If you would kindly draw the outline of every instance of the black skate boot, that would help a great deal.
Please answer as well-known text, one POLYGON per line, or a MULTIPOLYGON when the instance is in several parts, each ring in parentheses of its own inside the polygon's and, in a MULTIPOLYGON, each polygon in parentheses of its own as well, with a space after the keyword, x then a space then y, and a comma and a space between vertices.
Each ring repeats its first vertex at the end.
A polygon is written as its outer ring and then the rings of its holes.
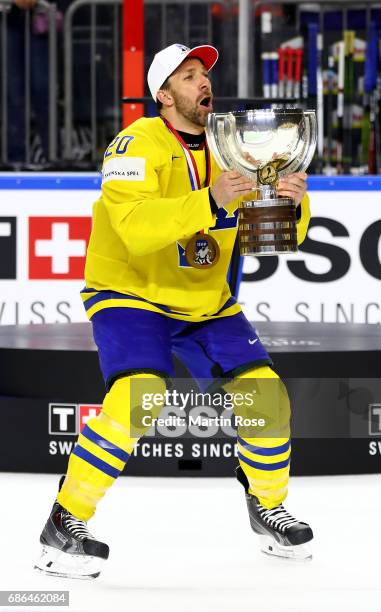
MULTIPOLYGON (((89 579, 98 577, 103 563, 109 556, 109 545, 96 540, 88 530, 86 522, 75 517, 66 510, 56 501, 53 506, 51 513, 40 537, 40 541, 43 546, 42 554, 34 568, 46 574, 70 578, 89 579)), ((62 484, 64 477, 59 484, 62 484)))
POLYGON ((313 534, 312 530, 307 523, 301 522, 296 519, 286 511, 282 504, 270 510, 261 505, 256 497, 252 495, 248 492, 249 484, 245 474, 239 465, 236 469, 236 476, 238 480, 244 487, 250 522, 253 531, 259 535, 261 544, 261 550, 265 553, 281 557, 296 559, 312 559, 312 553, 310 547, 307 543, 313 539, 313 534))

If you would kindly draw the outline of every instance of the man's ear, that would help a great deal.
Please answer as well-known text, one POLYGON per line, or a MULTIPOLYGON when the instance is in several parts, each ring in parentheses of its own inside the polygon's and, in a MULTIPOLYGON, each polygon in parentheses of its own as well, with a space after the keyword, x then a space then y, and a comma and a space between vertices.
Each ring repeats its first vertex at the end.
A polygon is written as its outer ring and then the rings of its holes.
POLYGON ((161 102, 163 106, 168 107, 169 107, 173 106, 174 102, 174 100, 172 96, 169 91, 170 90, 159 89, 156 95, 157 99, 157 100, 161 102))

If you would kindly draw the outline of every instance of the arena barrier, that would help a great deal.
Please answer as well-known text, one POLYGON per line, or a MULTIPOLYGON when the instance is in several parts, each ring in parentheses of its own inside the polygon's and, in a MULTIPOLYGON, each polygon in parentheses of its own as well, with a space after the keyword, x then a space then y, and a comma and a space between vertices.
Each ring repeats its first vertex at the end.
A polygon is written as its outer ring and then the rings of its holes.
MULTIPOLYGON (((247 259, 239 292, 239 300, 274 360, 276 369, 286 381, 294 407, 294 454, 292 469, 294 474, 368 473, 381 471, 381 433, 378 419, 381 402, 379 369, 381 346, 379 285, 381 270, 379 248, 381 225, 378 202, 381 183, 380 177, 310 177, 309 188, 313 217, 307 239, 299 252, 291 256, 247 259)), ((96 174, 0 174, 0 408, 7 416, 7 427, 1 430, 0 470, 62 472, 80 426, 90 416, 98 411, 104 394, 95 349, 79 296, 83 283, 84 258, 91 225, 91 206, 99 193, 100 177, 96 174), (21 456, 13 443, 21 420, 29 433, 27 451, 21 456)), ((230 475, 236 462, 234 440, 227 434, 173 436, 163 435, 145 437, 128 467, 128 474, 185 475, 230 475)), ((186 377, 183 366, 177 361, 177 377, 186 377)))
MULTIPOLYGON (((381 275, 379 247, 381 224, 379 205, 381 177, 311 177, 307 180, 311 201, 312 219, 307 238, 297 253, 292 255, 245 258, 239 297, 248 318, 253 321, 276 321, 334 323, 381 323, 381 308, 379 286, 381 275)), ((101 175, 78 173, 67 174, 2 173, 0 177, 0 219, 2 230, 0 238, 0 285, 2 298, 0 306, 0 325, 44 323, 81 322, 86 321, 79 295, 82 286, 84 258, 90 230, 92 205, 99 193, 101 175), (42 256, 37 247, 39 239, 48 241, 46 248, 51 253, 42 256)))
MULTIPOLYGON (((273 358, 276 370, 285 382, 292 404, 293 457, 290 471, 295 475, 381 473, 381 381, 379 374, 381 351, 381 332, 379 326, 329 323, 256 323, 256 328, 263 343, 273 358)), ((0 327, 0 410, 7 422, 1 433, 0 471, 65 472, 67 459, 83 426, 100 411, 104 390, 89 322, 0 327), (14 441, 18 436, 20 422, 28 433, 21 454, 14 441)), ((188 395, 189 400, 184 408, 168 403, 160 415, 163 421, 152 425, 139 443, 127 466, 126 475, 173 476, 232 476, 237 462, 235 441, 236 431, 231 408, 220 403, 218 396, 211 400, 205 395, 200 399, 196 394, 199 390, 180 362, 176 360, 176 377, 172 382, 174 388, 188 395), (186 422, 174 425, 171 417, 179 417, 186 414, 186 422)))

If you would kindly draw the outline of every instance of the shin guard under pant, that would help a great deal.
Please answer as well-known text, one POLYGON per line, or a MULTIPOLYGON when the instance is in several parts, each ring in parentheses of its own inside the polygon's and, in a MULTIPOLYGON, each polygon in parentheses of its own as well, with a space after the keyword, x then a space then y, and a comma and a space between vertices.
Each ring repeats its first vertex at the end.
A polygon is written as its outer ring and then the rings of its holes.
POLYGON ((150 405, 150 410, 142 412, 143 393, 164 395, 165 391, 165 380, 152 374, 141 373, 117 379, 105 397, 101 413, 96 417, 89 420, 83 429, 71 454, 65 480, 57 498, 59 503, 76 517, 86 521, 94 514, 96 505, 123 469, 136 443, 149 427, 142 425, 142 414, 156 418, 162 408, 162 404, 150 405))
POLYGON ((228 385, 230 390, 244 395, 245 402, 238 406, 233 398, 235 416, 238 427, 238 455, 240 464, 249 482, 249 492, 257 497, 260 503, 267 508, 273 508, 280 504, 286 497, 289 477, 290 454, 291 450, 289 422, 290 418, 290 405, 286 388, 276 373, 268 365, 249 370, 239 375, 228 385), (248 424, 251 418, 257 419, 254 425, 248 424), (244 425, 240 425, 237 416, 241 416, 244 425), (258 426, 258 422, 266 424, 258 426))

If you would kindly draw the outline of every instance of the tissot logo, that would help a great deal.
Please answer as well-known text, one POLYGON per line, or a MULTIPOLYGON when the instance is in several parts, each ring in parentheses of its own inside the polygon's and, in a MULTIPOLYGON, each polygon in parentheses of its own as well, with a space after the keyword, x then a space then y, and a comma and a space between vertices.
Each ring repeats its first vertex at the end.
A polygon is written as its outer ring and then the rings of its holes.
POLYGON ((91 217, 29 217, 29 279, 79 279, 83 278, 86 251, 91 229, 91 217))
POLYGON ((16 217, 0 217, 0 279, 16 279, 16 217))
POLYGON ((98 404, 77 404, 49 403, 49 434, 54 435, 59 435, 74 436, 78 435, 89 420, 95 417, 101 412, 102 406, 98 404))
POLYGON ((49 406, 49 434, 60 435, 77 435, 78 431, 77 424, 77 404, 69 404, 51 403, 49 406))

